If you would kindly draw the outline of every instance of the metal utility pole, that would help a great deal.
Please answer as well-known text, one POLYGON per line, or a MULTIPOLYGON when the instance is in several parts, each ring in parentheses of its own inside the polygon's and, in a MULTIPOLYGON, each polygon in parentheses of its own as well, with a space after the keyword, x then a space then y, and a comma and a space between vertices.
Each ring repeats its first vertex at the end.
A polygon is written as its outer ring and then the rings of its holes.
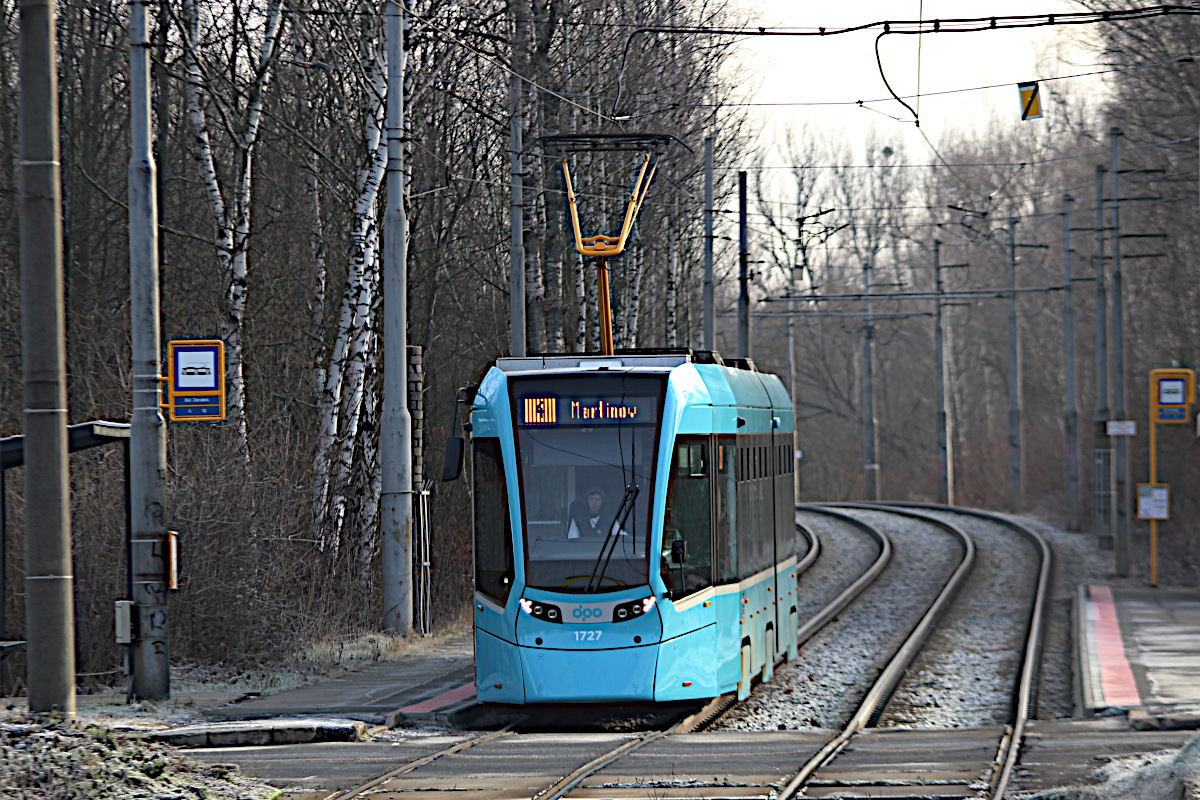
POLYGON ((1106 284, 1106 260, 1104 244, 1104 185, 1105 167, 1097 164, 1095 198, 1096 218, 1095 223, 1096 253, 1095 348, 1096 395, 1093 480, 1093 530, 1098 533, 1108 529, 1113 512, 1110 482, 1112 453, 1111 446, 1107 448, 1102 446, 1107 437, 1106 425, 1109 418, 1108 341, 1107 323, 1108 307, 1106 284))
POLYGON ((873 326, 871 320, 870 295, 870 265, 864 264, 863 269, 865 316, 863 355, 864 381, 863 386, 864 466, 865 495, 867 500, 879 501, 881 498, 879 488, 877 454, 878 447, 877 436, 877 429, 874 408, 872 365, 873 361, 873 326))
POLYGON ((1018 327, 1016 281, 1016 247, 1015 234, 1017 218, 1009 217, 1010 261, 1009 361, 1009 430, 1008 434, 1009 454, 1009 505, 1012 512, 1019 512, 1023 505, 1023 456, 1021 422, 1021 358, 1018 327))
POLYGON ((160 407, 160 344, 157 183, 156 166, 151 145, 151 107, 149 42, 147 12, 148 0, 130 0, 130 105, 131 151, 128 173, 130 259, 132 382, 129 481, 131 520, 129 552, 135 635, 132 647, 133 697, 158 700, 169 696, 170 688, 165 546, 166 532, 164 513, 166 458, 166 425, 160 407))
MULTIPOLYGON (((382 594, 384 630, 406 636, 412 629, 413 615, 412 551, 413 535, 412 427, 407 398, 407 220, 404 202, 403 148, 402 143, 404 69, 405 65, 403 5, 395 0, 386 3, 387 84, 385 118, 387 140, 386 195, 384 222, 383 277, 384 288, 383 305, 384 351, 383 406, 380 424, 382 594)), ((523 258, 513 264, 512 273, 523 275, 523 258)), ((514 292, 514 308, 524 298, 524 291, 514 292)), ((521 325, 513 328, 520 331, 522 349, 524 342, 523 317, 521 325)))
POLYGON ((747 209, 747 173, 740 170, 738 174, 739 186, 739 288, 738 311, 738 358, 750 358, 750 329, 748 248, 747 209))
MULTIPOLYGON (((520 155, 523 149, 520 116, 521 78, 515 74, 510 77, 509 97, 510 101, 510 226, 511 232, 510 255, 510 347, 512 357, 526 356, 525 281, 525 255, 523 237, 523 187, 520 155)), ((389 11, 397 3, 388 2, 389 11)))
POLYGON ((1072 255, 1070 235, 1071 231, 1070 213, 1073 200, 1069 194, 1063 194, 1064 305, 1063 312, 1064 334, 1065 386, 1064 427, 1065 485, 1067 507, 1067 530, 1076 531, 1080 529, 1080 511, 1078 453, 1078 413, 1076 400, 1073 303, 1072 255))
MULTIPOLYGON (((1110 130, 1111 143, 1112 275, 1112 306, 1113 410, 1116 420, 1126 420, 1125 373, 1123 338, 1123 313, 1122 278, 1120 258, 1119 197, 1119 128, 1113 126, 1110 130)), ((1115 482, 1113 498, 1113 531, 1117 574, 1123 577, 1129 575, 1130 522, 1132 499, 1132 486, 1129 480, 1129 436, 1118 436, 1115 442, 1115 482)))
POLYGON ((713 350, 715 346, 713 263, 714 237, 713 212, 713 137, 706 137, 704 146, 705 168, 705 193, 704 224, 705 236, 704 255, 705 253, 703 296, 703 349, 713 350))
POLYGON ((55 14, 52 0, 21 0, 19 66, 20 78, 20 261, 22 281, 22 330, 25 467, 27 691, 30 711, 75 714, 75 675, 72 560, 67 453, 67 419, 59 123, 55 14))
POLYGON ((937 418, 939 477, 939 502, 948 505, 955 505, 954 485, 953 449, 947 404, 943 315, 943 287, 940 258, 940 240, 934 240, 934 261, 936 288, 937 294, 935 323, 938 413, 937 418))

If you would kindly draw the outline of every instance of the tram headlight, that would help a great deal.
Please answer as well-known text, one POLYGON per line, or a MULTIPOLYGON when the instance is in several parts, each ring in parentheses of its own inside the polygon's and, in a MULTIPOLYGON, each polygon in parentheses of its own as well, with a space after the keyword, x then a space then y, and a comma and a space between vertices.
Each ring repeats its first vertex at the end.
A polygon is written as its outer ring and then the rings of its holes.
POLYGON ((655 606, 656 600, 655 596, 651 596, 620 604, 614 608, 614 614, 613 618, 615 622, 627 621, 642 616, 655 606))
POLYGON ((536 619, 553 623, 562 624, 562 619, 561 611, 556 605, 538 601, 533 601, 527 598, 520 598, 519 603, 523 611, 536 619))

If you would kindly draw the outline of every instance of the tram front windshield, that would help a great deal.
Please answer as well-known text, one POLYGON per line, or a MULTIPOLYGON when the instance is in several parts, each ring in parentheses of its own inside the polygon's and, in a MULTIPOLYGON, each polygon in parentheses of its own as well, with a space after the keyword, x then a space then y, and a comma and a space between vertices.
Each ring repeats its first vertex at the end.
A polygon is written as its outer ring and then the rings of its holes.
POLYGON ((650 562, 648 552, 655 461, 665 380, 661 377, 610 373, 581 376, 560 376, 512 379, 511 386, 520 474, 526 584, 532 587, 568 593, 603 593, 646 584, 650 562))

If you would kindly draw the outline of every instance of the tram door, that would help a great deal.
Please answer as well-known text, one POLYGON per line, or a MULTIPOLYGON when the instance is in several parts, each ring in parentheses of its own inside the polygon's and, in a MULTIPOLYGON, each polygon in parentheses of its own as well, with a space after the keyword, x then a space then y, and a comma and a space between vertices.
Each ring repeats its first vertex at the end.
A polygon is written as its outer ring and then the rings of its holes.
POLYGON ((711 593, 704 591, 713 585, 712 506, 713 463, 709 435, 682 435, 677 437, 673 454, 668 488, 661 563, 661 576, 668 590, 674 612, 663 616, 663 642, 656 674, 656 699, 671 699, 684 686, 693 695, 715 696, 720 693, 718 665, 714 657, 718 647, 715 605, 711 593))
POLYGON ((672 600, 678 601, 713 584, 712 468, 711 437, 704 435, 682 435, 677 437, 670 478, 663 545, 662 577, 670 592, 672 600))

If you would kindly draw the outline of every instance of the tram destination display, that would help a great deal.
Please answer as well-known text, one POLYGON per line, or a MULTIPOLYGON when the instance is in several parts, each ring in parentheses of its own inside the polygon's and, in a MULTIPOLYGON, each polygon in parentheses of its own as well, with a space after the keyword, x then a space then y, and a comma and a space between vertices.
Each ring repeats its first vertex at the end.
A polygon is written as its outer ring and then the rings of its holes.
POLYGON ((659 399, 655 396, 557 396, 550 394, 528 394, 519 398, 518 423, 521 427, 587 427, 634 423, 649 424, 656 422, 656 415, 659 399))

